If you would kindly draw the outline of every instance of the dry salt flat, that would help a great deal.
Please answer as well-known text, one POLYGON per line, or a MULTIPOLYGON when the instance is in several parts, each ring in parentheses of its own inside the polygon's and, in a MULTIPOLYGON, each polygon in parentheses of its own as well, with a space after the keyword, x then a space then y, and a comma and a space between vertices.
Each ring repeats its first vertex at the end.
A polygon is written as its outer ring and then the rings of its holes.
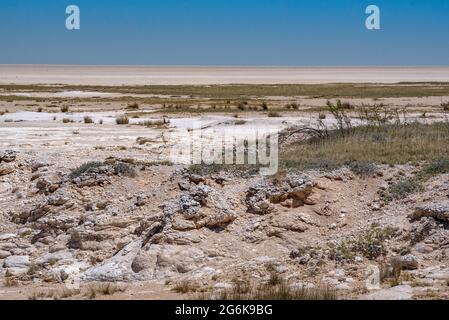
POLYGON ((449 81, 449 67, 306 67, 255 67, 241 66, 237 67, 199 66, 77 66, 55 65, 0 65, 0 84, 59 84, 82 85, 149 85, 242 84, 316 84, 342 82, 349 83, 394 83, 403 81, 410 82, 444 82, 449 81))

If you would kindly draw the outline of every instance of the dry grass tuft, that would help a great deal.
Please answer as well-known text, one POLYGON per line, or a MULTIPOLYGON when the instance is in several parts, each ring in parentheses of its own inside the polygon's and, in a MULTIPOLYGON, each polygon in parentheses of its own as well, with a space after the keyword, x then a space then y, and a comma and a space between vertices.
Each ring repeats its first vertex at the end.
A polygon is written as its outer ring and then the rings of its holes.
POLYGON ((116 120, 116 124, 119 125, 124 125, 129 124, 129 118, 126 116, 120 116, 115 119, 116 120))
POLYGON ((281 117, 281 114, 279 112, 273 111, 272 110, 268 112, 267 116, 270 117, 276 117, 274 118, 278 117, 281 117))
POLYGON ((136 102, 129 104, 126 109, 131 110, 138 110, 139 108, 139 104, 136 102))
POLYGON ((187 281, 183 281, 176 283, 174 287, 173 286, 172 291, 183 294, 191 293, 196 292, 199 290, 198 285, 195 284, 187 281))
POLYGON ((203 296, 202 299, 213 298, 219 300, 337 300, 338 296, 336 290, 326 285, 319 285, 315 287, 306 287, 302 286, 298 287, 290 284, 278 275, 273 277, 273 273, 271 274, 269 282, 265 284, 256 285, 251 283, 248 279, 244 279, 234 280, 234 285, 232 289, 220 291, 217 295, 203 296))

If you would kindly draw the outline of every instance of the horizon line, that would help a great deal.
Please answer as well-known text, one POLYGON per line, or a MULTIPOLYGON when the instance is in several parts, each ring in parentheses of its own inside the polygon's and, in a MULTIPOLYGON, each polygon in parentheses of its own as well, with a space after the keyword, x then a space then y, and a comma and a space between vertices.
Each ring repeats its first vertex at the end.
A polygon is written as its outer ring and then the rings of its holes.
POLYGON ((157 67, 164 67, 168 68, 172 67, 199 68, 197 67, 212 68, 440 68, 442 67, 447 68, 449 65, 428 64, 406 65, 257 65, 235 64, 162 64, 51 64, 43 64, 25 63, 21 64, 15 63, 0 63, 0 66, 45 66, 82 67, 157 67))

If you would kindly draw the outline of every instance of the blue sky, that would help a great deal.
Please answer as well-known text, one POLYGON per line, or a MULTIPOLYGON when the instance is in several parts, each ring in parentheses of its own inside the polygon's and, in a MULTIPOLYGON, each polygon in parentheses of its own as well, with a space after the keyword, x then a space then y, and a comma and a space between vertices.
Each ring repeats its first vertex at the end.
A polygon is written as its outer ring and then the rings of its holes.
POLYGON ((0 0, 0 64, 50 64, 193 65, 449 65, 449 0, 228 0, 39 0, 0 0), (67 31, 65 27, 65 7, 71 4, 79 5, 81 12, 81 31, 67 31), (380 7, 382 30, 370 31, 365 28, 365 8, 372 3, 380 7))

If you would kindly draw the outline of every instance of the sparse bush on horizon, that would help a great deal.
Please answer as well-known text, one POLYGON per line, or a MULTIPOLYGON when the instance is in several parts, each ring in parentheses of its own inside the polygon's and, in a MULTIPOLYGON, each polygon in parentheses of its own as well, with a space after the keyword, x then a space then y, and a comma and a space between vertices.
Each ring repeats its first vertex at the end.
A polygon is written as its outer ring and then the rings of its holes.
POLYGON ((89 116, 84 116, 83 120, 84 122, 84 123, 88 124, 92 124, 94 122, 92 118, 89 116))
POLYGON ((137 102, 133 102, 135 103, 128 104, 127 109, 131 110, 135 110, 139 109, 139 104, 137 102))
POLYGON ((443 110, 444 111, 449 111, 449 102, 443 102, 442 101, 441 106, 443 110))
POLYGON ((120 116, 115 119, 116 120, 116 124, 119 125, 124 125, 129 124, 129 119, 128 117, 123 115, 124 116, 120 116))
POLYGON ((269 117, 281 117, 281 114, 280 113, 276 111, 270 110, 267 115, 269 117))

